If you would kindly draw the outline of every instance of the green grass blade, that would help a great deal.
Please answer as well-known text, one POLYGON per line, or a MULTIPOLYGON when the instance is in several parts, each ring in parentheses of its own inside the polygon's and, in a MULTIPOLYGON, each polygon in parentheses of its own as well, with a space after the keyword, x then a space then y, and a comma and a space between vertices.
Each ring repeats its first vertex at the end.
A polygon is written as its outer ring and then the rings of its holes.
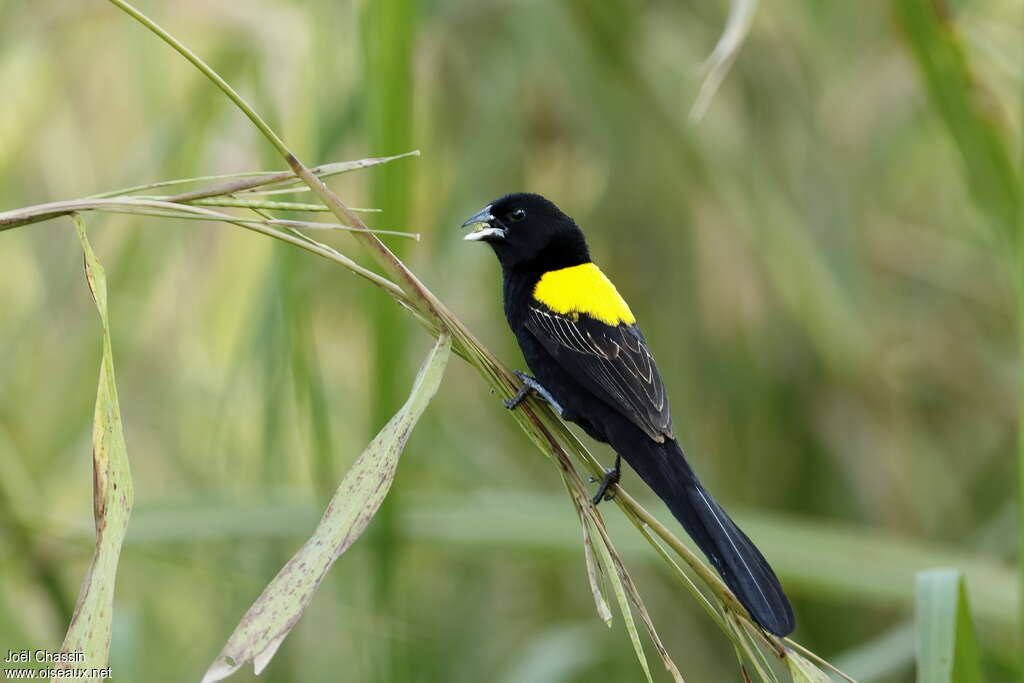
POLYGON ((401 452, 413 428, 439 387, 451 349, 450 337, 441 335, 432 351, 421 367, 407 401, 369 444, 342 481, 313 535, 272 580, 242 619, 224 647, 203 678, 204 683, 223 680, 251 660, 257 675, 265 668, 284 639, 298 621, 332 564, 361 535, 380 506, 390 488, 401 452))
POLYGON ((623 582, 609 548, 603 538, 598 538, 597 548, 599 557, 611 585, 622 615, 624 624, 639 662, 643 670, 646 679, 649 683, 653 683, 653 679, 635 621, 632 612, 623 582))
POLYGON ((944 14, 939 3, 931 3, 918 0, 900 0, 893 5, 896 18, 905 35, 930 99, 950 133, 963 159, 969 188, 978 206, 997 229, 1010 236, 1016 230, 1016 213, 1019 207, 1018 187, 1004 128, 986 112, 984 89, 978 86, 954 22, 950 16, 944 14))
MULTIPOLYGON (((726 612, 724 616, 727 624, 732 633, 731 641, 738 644, 738 649, 741 655, 741 666, 744 659, 750 663, 760 679, 763 683, 780 683, 775 675, 765 656, 749 630, 740 622, 736 615, 726 612)), ((745 667, 743 672, 748 673, 745 667)))
MULTIPOLYGON (((641 597, 637 588, 615 548, 602 518, 595 509, 588 508, 584 511, 598 534, 598 547, 601 552, 601 557, 622 609, 625 623, 639 660, 649 679, 650 673, 629 604, 631 602, 636 609, 653 644, 666 669, 677 683, 683 683, 683 679, 657 632, 644 602, 641 597), (629 602, 621 602, 623 597, 629 602)), ((584 497, 577 502, 587 506, 586 492, 582 491, 584 497)))
MULTIPOLYGON (((142 191, 212 181, 219 181, 214 184, 174 196, 174 201, 194 201, 205 198, 217 197, 234 193, 260 194, 300 192, 310 191, 308 187, 290 187, 300 182, 291 171, 254 171, 237 173, 201 176, 149 183, 113 190, 88 197, 92 199, 111 198, 127 195, 142 191), (269 187, 277 189, 263 189, 269 187)), ((408 152, 391 156, 361 159, 350 161, 328 163, 309 169, 321 179, 390 162, 411 156, 420 156, 418 149, 408 152)), ((367 209, 351 209, 355 211, 364 211, 367 209)))
MULTIPOLYGON (((599 617, 610 627, 612 626, 613 616, 604 594, 603 585, 604 575, 602 569, 602 565, 598 563, 594 551, 594 543, 584 509, 580 507, 577 501, 573 498, 576 505, 583 536, 584 551, 588 580, 599 617)), ((570 483, 566 482, 567 488, 570 483)))
POLYGON ((115 381, 107 307, 107 295, 105 273, 87 238, 84 223, 79 215, 73 214, 73 218, 83 249, 86 277, 98 311, 102 328, 102 354, 93 425, 94 511, 96 530, 96 545, 91 565, 78 597, 73 617, 61 648, 62 652, 77 652, 85 655, 81 662, 56 664, 58 669, 77 667, 102 669, 107 666, 111 635, 114 591, 118 561, 133 502, 133 488, 122 425, 115 381))
POLYGON ((960 571, 951 569, 935 569, 919 573, 917 579, 918 682, 923 683, 979 683, 983 680, 978 646, 970 613, 965 582, 960 571))
MULTIPOLYGON (((319 212, 330 212, 328 208, 320 204, 249 199, 224 198, 195 199, 188 204, 200 206, 228 207, 252 209, 261 209, 271 211, 319 212)), ((351 211, 378 213, 378 209, 359 208, 351 207, 351 211)), ((145 198, 157 200, 166 200, 165 196, 135 196, 140 199, 145 198)))
MULTIPOLYGON (((413 82, 413 54, 421 5, 410 0, 374 0, 362 5, 363 102, 368 141, 372 149, 384 152, 407 149, 412 140, 413 82)), ((403 359, 408 356, 407 323, 400 311, 384 298, 374 297, 363 302, 372 353, 370 367, 374 381, 366 397, 369 418, 373 424, 385 418, 403 390, 401 372, 403 359)), ((368 541, 372 548, 374 568, 374 599, 378 612, 392 612, 398 603, 398 567, 402 562, 402 549, 398 541, 398 518, 405 504, 402 489, 397 491, 387 509, 383 511, 368 541)), ((397 225, 409 225, 415 165, 393 164, 382 168, 370 178, 370 203, 386 210, 387 219, 397 225)), ((378 662, 381 677, 401 679, 415 676, 401 662, 409 661, 402 645, 381 649, 368 656, 378 662)), ((405 245, 388 245, 400 259, 406 252, 405 245)))
MULTIPOLYGON (((1019 664, 1020 671, 1024 672, 1024 373, 1019 377, 1017 416, 1017 473, 1018 477, 1017 496, 1017 550, 1018 592, 1019 598, 1017 619, 1018 625, 1018 649, 1021 653, 1019 664)), ((1017 239, 1017 303, 1018 369, 1024 368, 1024 239, 1017 239)), ((1024 204, 1024 138, 1020 143, 1020 155, 1018 167, 1018 201, 1024 204)), ((1017 235, 1024 235, 1024 206, 1019 204, 1017 214, 1017 235)), ((1021 106, 1021 123, 1024 128, 1024 106, 1021 106)), ((1021 101, 1024 102, 1024 88, 1022 88, 1021 101)))
POLYGON ((831 683, 832 679, 818 668, 819 667, 793 650, 787 650, 785 661, 790 674, 794 683, 831 683))
MULTIPOLYGON (((1017 186, 1017 217, 1016 233, 1018 237, 1016 255, 1017 297, 1018 390, 1017 421, 1017 561, 1018 599, 1017 626, 1018 650, 1021 654, 1018 663, 1019 670, 1024 676, 1024 374, 1020 373, 1024 365, 1024 236, 1024 174, 1024 138, 1019 140, 1017 186)), ((1024 106, 1020 106, 1018 122, 1024 126, 1024 106)), ((1020 91, 1020 101, 1024 104, 1024 86, 1020 91)))

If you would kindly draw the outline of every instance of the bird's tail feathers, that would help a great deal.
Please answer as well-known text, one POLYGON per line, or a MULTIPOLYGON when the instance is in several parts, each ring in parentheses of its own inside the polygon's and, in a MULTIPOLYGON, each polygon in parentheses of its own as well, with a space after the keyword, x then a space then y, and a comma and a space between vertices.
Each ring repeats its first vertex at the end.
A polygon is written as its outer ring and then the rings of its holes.
POLYGON ((700 483, 686 461, 682 450, 673 439, 660 444, 649 439, 647 452, 637 453, 624 449, 618 451, 645 482, 664 502, 707 557, 756 622, 766 630, 778 636, 788 635, 795 627, 795 620, 791 606, 774 572, 759 550, 700 483))

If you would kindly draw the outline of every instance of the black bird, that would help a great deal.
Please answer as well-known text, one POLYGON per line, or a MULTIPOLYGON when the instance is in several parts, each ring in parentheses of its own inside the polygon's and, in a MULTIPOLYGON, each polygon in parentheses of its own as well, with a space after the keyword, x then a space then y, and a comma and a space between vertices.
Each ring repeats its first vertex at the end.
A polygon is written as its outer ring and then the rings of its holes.
POLYGON ((615 467, 607 472, 593 500, 596 505, 619 478, 622 457, 667 506, 711 562, 759 626, 780 637, 791 633, 796 626, 792 608, 777 578, 762 554, 699 482, 676 439, 663 382, 635 318, 612 283, 591 260, 584 235, 576 223, 550 201, 538 194, 516 193, 497 199, 462 224, 476 228, 464 238, 490 244, 503 268, 504 311, 533 376, 517 372, 524 383, 519 394, 505 405, 512 410, 532 390, 548 401, 563 419, 576 423, 594 439, 610 444, 617 454, 615 467))

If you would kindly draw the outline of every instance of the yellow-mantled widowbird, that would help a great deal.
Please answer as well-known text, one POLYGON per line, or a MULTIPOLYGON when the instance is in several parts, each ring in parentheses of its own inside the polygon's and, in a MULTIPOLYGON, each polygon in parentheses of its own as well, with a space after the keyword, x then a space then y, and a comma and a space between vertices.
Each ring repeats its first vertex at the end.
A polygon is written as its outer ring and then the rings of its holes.
POLYGON ((792 608, 773 570, 758 549, 700 483, 677 441, 662 378, 631 310, 607 276, 592 261, 583 232, 574 221, 551 202, 538 194, 516 193, 495 200, 462 224, 474 228, 464 239, 490 244, 502 267, 505 315, 533 376, 517 371, 523 389, 505 405, 512 410, 532 391, 547 401, 563 419, 576 423, 594 439, 610 444, 617 454, 615 466, 606 473, 593 500, 596 505, 618 481, 623 458, 669 508, 753 618, 763 629, 782 637, 796 627, 792 608))

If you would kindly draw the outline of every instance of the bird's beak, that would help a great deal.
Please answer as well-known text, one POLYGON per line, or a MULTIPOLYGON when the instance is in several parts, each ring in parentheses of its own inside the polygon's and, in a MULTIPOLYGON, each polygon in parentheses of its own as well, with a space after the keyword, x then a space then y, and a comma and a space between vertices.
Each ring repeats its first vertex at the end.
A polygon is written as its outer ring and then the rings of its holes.
POLYGON ((491 214, 491 204, 484 208, 466 220, 462 225, 463 228, 472 226, 473 230, 464 237, 464 240, 470 241, 489 240, 503 240, 507 232, 502 228, 493 226, 492 223, 496 218, 491 214))

